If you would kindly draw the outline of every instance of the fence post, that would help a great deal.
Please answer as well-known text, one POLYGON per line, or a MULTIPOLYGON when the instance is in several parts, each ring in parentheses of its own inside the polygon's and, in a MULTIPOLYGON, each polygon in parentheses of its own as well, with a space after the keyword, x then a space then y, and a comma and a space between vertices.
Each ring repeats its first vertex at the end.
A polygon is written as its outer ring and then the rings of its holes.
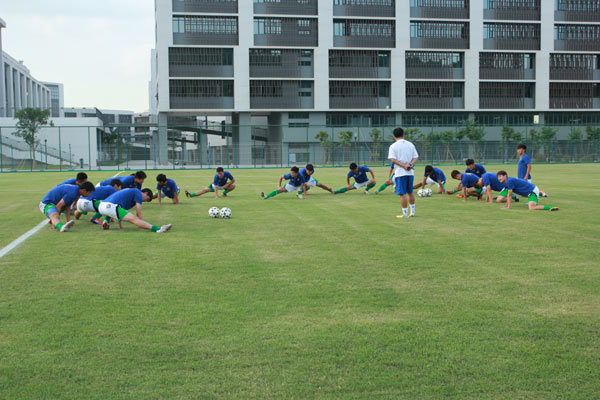
POLYGON ((153 137, 152 143, 153 147, 154 161, 154 169, 156 169, 156 145, 153 137))
POLYGON ((117 143, 116 141, 117 147, 116 145, 117 155, 116 159, 117 165, 117 169, 119 172, 120 168, 120 152, 121 148, 120 143, 120 137, 118 131, 117 133, 117 143))
POLYGON ((70 170, 73 169, 72 166, 72 159, 71 144, 69 144, 69 164, 70 170))
POLYGON ((175 168, 175 138, 173 138, 172 143, 172 159, 173 171, 175 168))
POLYGON ((59 125, 58 130, 59 148, 59 169, 62 173, 62 154, 61 135, 61 128, 59 125))
POLYGON ((129 169, 128 160, 129 162, 129 148, 128 143, 125 143, 126 149, 125 148, 126 152, 126 165, 125 169, 129 169))
POLYGON ((92 167, 91 164, 91 147, 90 132, 90 128, 88 125, 87 129, 88 137, 88 167, 91 172, 92 167))

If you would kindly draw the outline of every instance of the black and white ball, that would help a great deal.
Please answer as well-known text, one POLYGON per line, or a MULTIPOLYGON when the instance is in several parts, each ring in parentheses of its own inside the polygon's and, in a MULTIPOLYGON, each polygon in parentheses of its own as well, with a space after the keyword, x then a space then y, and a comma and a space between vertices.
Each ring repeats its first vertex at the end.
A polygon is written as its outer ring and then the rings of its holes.
POLYGON ((418 197, 424 197, 426 196, 426 192, 425 189, 419 189, 417 192, 418 197))
POLYGON ((432 189, 431 188, 427 188, 425 189, 426 193, 426 197, 431 197, 433 193, 432 189))
POLYGON ((220 210, 220 217, 224 219, 230 219, 232 215, 232 212, 230 208, 225 207, 220 210))
POLYGON ((208 212, 209 216, 209 217, 214 218, 219 218, 220 216, 220 212, 219 208, 215 207, 211 207, 208 212))

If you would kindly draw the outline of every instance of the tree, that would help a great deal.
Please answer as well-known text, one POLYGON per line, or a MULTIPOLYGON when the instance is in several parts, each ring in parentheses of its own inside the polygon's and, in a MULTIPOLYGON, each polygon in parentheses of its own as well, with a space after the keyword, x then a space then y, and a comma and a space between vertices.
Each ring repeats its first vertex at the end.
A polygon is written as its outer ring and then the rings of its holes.
POLYGON ((420 129, 418 128, 409 128, 405 130, 405 140, 413 142, 414 141, 420 137, 421 133, 420 129))
POLYGON ((573 162, 577 161, 577 149, 579 143, 580 145, 583 139, 583 135, 582 131, 580 127, 571 127, 568 137, 572 147, 572 160, 573 162))
POLYGON ((546 161, 550 161, 550 157, 553 152, 552 143, 555 137, 558 132, 558 128, 553 128, 549 126, 542 126, 539 133, 535 130, 530 130, 530 136, 534 142, 542 144, 544 149, 544 156, 546 157, 546 161))
POLYGON ((479 144, 483 138, 486 134, 485 127, 476 125, 475 120, 464 120, 464 127, 460 128, 457 132, 457 138, 460 142, 461 139, 458 139, 459 134, 461 138, 465 137, 469 139, 472 145, 473 151, 473 157, 475 160, 479 160, 480 154, 479 144))
POLYGON ((48 125, 50 114, 50 109, 42 110, 38 108, 25 108, 18 111, 15 115, 15 117, 18 121, 16 125, 17 130, 11 133, 15 136, 22 138, 30 148, 32 167, 35 160, 35 150, 40 141, 36 137, 41 127, 48 125))
POLYGON ((444 154, 443 159, 446 160, 450 160, 455 161, 451 149, 451 142, 454 140, 455 136, 455 132, 452 130, 446 130, 441 132, 440 133, 440 139, 444 146, 444 154))
POLYGON ((374 160, 378 160, 380 156, 380 152, 381 146, 380 144, 382 139, 382 134, 380 130, 376 128, 373 128, 369 133, 372 145, 371 154, 371 159, 374 160))
POLYGON ((338 137, 342 152, 342 157, 340 158, 344 159, 345 154, 345 150, 351 145, 353 137, 353 132, 351 131, 341 131, 339 132, 338 133, 338 137))
POLYGON ((329 137, 328 133, 324 131, 320 131, 315 137, 315 139, 319 140, 320 144, 320 146, 324 148, 325 154, 325 163, 328 163, 330 158, 331 148, 329 137))
POLYGON ((517 131, 513 128, 508 126, 504 126, 502 130, 502 135, 504 147, 505 156, 504 157, 505 161, 508 162, 511 145, 511 143, 521 142, 522 138, 521 133, 517 131))
POLYGON ((590 143, 591 142, 593 149, 594 147, 595 155, 595 159, 597 162, 599 158, 598 155, 598 144, 600 141, 600 127, 596 127, 588 126, 586 128, 587 139, 590 143))

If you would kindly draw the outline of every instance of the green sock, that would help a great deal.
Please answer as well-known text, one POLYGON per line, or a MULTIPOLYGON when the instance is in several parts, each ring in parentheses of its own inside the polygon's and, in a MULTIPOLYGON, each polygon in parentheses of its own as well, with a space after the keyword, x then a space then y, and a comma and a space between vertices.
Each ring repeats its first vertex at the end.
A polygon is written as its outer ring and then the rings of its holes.
POLYGON ((377 192, 381 192, 386 189, 388 185, 385 183, 381 185, 377 192))
POLYGON ((152 232, 156 232, 161 229, 160 228, 159 226, 152 225, 151 230, 152 232))
POLYGON ((106 216, 105 219, 106 222, 109 223, 110 223, 111 218, 108 216, 106 216))
POLYGON ((59 230, 64 226, 64 224, 60 222, 56 225, 56 229, 59 230))
POLYGON ((225 195, 229 192, 226 190, 225 190, 223 191, 223 195, 225 195))
POLYGON ((276 196, 279 192, 278 190, 275 190, 271 192, 265 196, 265 199, 276 196))
POLYGON ((544 206, 544 210, 549 210, 553 207, 550 206, 544 206))
POLYGON ((347 191, 347 188, 343 187, 345 188, 342 188, 334 192, 335 194, 339 194, 344 193, 347 191))
POLYGON ((366 188, 366 191, 368 191, 376 185, 373 183, 369 184, 368 184, 366 188))
POLYGON ((190 193, 190 197, 196 197, 197 196, 196 193, 190 193))
POLYGON ((102 214, 98 213, 97 213, 91 218, 96 219, 102 217, 102 214))

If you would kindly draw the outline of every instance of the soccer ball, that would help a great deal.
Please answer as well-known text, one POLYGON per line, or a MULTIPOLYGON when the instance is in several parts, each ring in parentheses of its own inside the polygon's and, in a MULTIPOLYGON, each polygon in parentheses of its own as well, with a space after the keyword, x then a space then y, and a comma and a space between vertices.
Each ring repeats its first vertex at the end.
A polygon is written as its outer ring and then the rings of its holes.
POLYGON ((426 190, 426 196, 428 197, 432 196, 432 192, 433 193, 431 188, 424 189, 426 190))
POLYGON ((232 213, 231 209, 225 207, 220 210, 220 217, 224 219, 230 219, 232 215, 232 213))
POLYGON ((424 189, 419 189, 417 193, 418 197, 422 197, 426 196, 426 193, 424 189))
POLYGON ((209 217, 214 218, 219 218, 220 216, 220 212, 219 208, 215 207, 211 207, 208 212, 209 216, 209 217))

